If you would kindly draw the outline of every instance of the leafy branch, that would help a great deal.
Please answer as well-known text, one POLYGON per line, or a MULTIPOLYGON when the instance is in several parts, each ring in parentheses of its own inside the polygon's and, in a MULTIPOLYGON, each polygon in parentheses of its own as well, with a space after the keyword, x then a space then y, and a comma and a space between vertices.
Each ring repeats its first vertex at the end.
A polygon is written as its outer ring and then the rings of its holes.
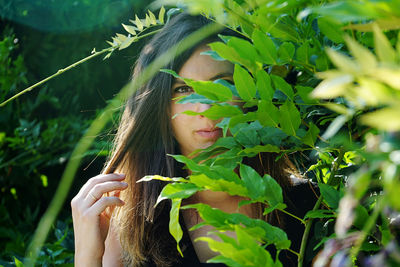
POLYGON ((143 34, 142 33, 147 30, 155 26, 162 26, 164 23, 165 8, 161 7, 159 14, 158 19, 156 19, 154 14, 149 10, 144 20, 139 19, 136 15, 135 21, 131 20, 129 21, 136 26, 122 24, 124 28, 128 33, 128 36, 122 34, 118 34, 114 37, 112 37, 113 42, 107 41, 107 43, 111 46, 100 51, 96 51, 93 48, 92 54, 64 68, 59 70, 52 75, 44 79, 25 89, 4 101, 0 103, 0 107, 4 106, 9 102, 30 91, 37 87, 62 74, 69 70, 74 68, 87 61, 104 54, 104 53, 108 53, 103 59, 108 59, 115 50, 120 50, 124 49, 128 47, 134 42, 136 42, 143 38, 150 36, 156 33, 161 30, 155 30, 149 33, 143 34))

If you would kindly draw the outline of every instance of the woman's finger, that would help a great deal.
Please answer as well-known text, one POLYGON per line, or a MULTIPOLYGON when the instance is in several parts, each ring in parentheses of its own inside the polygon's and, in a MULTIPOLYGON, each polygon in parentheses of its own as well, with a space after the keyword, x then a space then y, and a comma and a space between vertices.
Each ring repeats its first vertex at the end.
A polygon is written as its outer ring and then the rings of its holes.
POLYGON ((86 182, 78 193, 77 195, 78 199, 79 197, 83 197, 84 198, 94 186, 100 183, 102 183, 110 181, 120 181, 126 178, 124 174, 113 173, 109 173, 111 174, 101 174, 94 177, 90 179, 86 182))
POLYGON ((109 182, 105 182, 94 185, 94 186, 88 193, 85 198, 85 203, 87 206, 91 206, 92 204, 96 202, 103 197, 104 194, 113 191, 118 190, 118 191, 126 189, 128 186, 128 184, 124 182, 115 181, 111 181, 109 182))
POLYGON ((106 208, 114 206, 121 206, 125 204, 120 198, 114 197, 102 197, 92 205, 89 209, 87 213, 87 215, 92 215, 94 216, 100 214, 106 210, 106 208))

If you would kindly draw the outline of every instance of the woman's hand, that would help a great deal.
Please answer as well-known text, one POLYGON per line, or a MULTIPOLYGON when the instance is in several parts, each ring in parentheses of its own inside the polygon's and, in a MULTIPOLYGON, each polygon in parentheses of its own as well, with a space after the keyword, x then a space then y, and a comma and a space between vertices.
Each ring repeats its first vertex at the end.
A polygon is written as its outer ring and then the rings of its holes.
POLYGON ((126 176, 114 173, 112 174, 103 174, 92 178, 84 185, 76 196, 72 199, 71 203, 75 241, 75 266, 101 266, 103 256, 105 248, 105 241, 109 228, 109 223, 111 211, 115 206, 121 206, 125 204, 119 197, 120 191, 126 189, 128 184, 122 181, 126 176), (108 196, 103 196, 105 194, 108 196))

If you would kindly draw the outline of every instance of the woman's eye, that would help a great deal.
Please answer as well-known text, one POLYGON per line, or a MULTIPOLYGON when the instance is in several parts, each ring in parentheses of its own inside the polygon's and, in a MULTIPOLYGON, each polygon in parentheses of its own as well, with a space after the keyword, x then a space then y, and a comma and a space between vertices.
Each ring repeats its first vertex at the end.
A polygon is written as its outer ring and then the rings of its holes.
POLYGON ((187 94, 192 93, 194 92, 192 88, 188 86, 182 86, 178 87, 174 89, 174 93, 183 94, 187 94))

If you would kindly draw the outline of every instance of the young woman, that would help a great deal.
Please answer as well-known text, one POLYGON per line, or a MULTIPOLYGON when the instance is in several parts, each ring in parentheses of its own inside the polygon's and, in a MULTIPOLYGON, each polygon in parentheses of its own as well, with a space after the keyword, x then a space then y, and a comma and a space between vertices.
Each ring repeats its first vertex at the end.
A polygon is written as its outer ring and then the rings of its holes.
MULTIPOLYGON (((185 233, 181 245, 185 258, 181 257, 176 250, 176 244, 168 230, 169 218, 169 202, 164 201, 154 208, 158 196, 165 183, 156 181, 136 183, 142 176, 155 174, 171 177, 184 177, 188 175, 175 160, 166 154, 182 154, 187 156, 196 149, 208 147, 222 136, 222 130, 216 127, 217 122, 202 116, 190 116, 181 114, 172 119, 173 115, 188 110, 200 112, 210 108, 208 104, 178 104, 173 98, 192 93, 192 89, 170 75, 161 72, 157 74, 128 99, 115 140, 113 152, 103 174, 90 179, 71 202, 75 236, 75 266, 202 266, 209 259, 217 255, 203 242, 193 242, 197 237, 206 235, 210 228, 204 227, 191 233, 186 230, 198 223, 199 218, 192 212, 185 211, 181 217, 185 233), (112 210, 116 206, 118 210, 110 221, 112 210)), ((175 70, 182 77, 197 80, 208 80, 223 79, 233 82, 233 64, 227 61, 217 61, 201 53, 209 49, 206 44, 219 39, 216 35, 201 42, 177 57, 164 68, 175 70)), ((298 185, 294 185, 287 170, 293 169, 286 159, 275 162, 274 156, 266 153, 255 159, 246 159, 245 163, 253 167, 262 175, 268 173, 278 181, 284 190, 285 199, 290 211, 302 217, 313 200, 307 183, 300 179, 295 179, 298 185)), ((210 22, 206 18, 182 13, 173 18, 144 48, 137 62, 133 76, 137 75, 158 56, 193 32, 210 22)), ((296 220, 277 213, 265 219, 262 215, 262 207, 258 205, 246 205, 238 211, 254 218, 262 218, 285 229, 293 243, 293 249, 298 250, 303 228, 296 220)), ((205 203, 227 212, 237 212, 238 202, 243 199, 221 192, 201 191, 189 201, 205 203)), ((280 258, 286 267, 296 263, 296 256, 290 253, 280 252, 280 258)), ((224 30, 221 35, 236 35, 234 31, 224 30)))

